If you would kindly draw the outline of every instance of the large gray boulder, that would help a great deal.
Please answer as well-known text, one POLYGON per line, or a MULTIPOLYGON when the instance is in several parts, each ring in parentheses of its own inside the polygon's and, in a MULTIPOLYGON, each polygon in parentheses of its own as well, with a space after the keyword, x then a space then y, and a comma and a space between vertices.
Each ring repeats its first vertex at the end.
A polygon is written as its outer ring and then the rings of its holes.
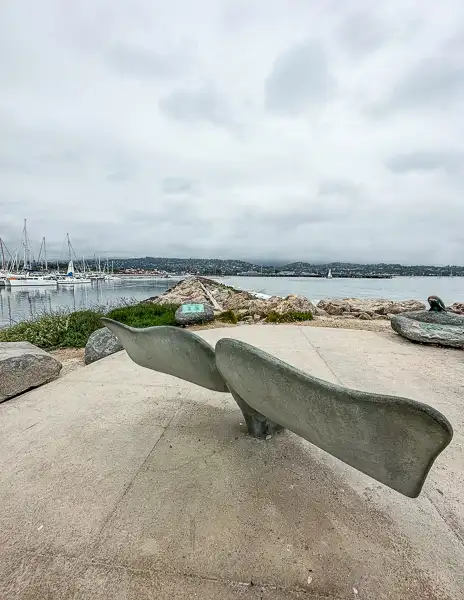
POLYGON ((464 317, 453 313, 447 312, 417 311, 391 317, 391 325, 394 331, 405 338, 418 343, 431 344, 464 349, 464 317))
POLYGON ((45 351, 28 342, 0 342, 0 403, 29 389, 36 387, 53 380, 58 377, 62 367, 61 363, 45 351))
POLYGON ((206 303, 198 303, 194 304, 190 303, 184 303, 175 311, 175 319, 178 324, 183 325, 188 325, 212 321, 214 318, 214 310, 212 306, 206 303))
POLYGON ((388 315, 397 314, 425 309, 425 304, 416 300, 410 300, 396 301, 384 299, 371 299, 346 298, 342 299, 329 299, 318 301, 317 308, 325 311, 330 315, 348 317, 354 316, 359 319, 361 315, 367 315, 372 318, 382 318, 387 319, 388 315))
POLYGON ((115 335, 105 327, 94 331, 90 336, 86 344, 84 360, 86 365, 87 365, 99 360, 119 351, 123 350, 123 346, 115 335))

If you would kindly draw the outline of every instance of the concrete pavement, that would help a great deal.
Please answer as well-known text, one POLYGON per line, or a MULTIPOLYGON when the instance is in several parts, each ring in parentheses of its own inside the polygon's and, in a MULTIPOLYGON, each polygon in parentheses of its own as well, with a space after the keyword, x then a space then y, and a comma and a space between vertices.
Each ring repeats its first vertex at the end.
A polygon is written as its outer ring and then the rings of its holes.
POLYGON ((72 373, 63 378, 0 405, 0 598, 128 600, 195 598, 225 600, 239 598, 264 599, 464 599, 464 416, 463 405, 464 359, 463 351, 417 346, 389 333, 303 327, 258 325, 202 331, 202 337, 213 344, 222 337, 234 337, 253 344, 314 375, 358 389, 402 395, 428 403, 443 412, 455 429, 454 439, 434 465, 419 499, 407 499, 287 432, 265 442, 246 437, 241 415, 230 395, 214 392, 136 366, 122 352, 72 373))

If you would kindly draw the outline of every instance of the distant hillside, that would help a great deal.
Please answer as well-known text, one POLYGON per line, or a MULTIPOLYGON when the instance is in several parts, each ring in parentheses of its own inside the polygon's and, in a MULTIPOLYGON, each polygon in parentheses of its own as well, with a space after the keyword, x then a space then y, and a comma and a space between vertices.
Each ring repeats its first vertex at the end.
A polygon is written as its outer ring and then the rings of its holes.
POLYGON ((120 259, 114 260, 114 267, 118 269, 141 269, 166 271, 172 273, 183 273, 219 275, 224 274, 230 275, 261 268, 250 263, 239 260, 206 259, 178 258, 148 257, 142 258, 120 259))
POLYGON ((306 262, 296 262, 280 265, 260 265, 240 260, 205 259, 187 258, 143 257, 142 258, 114 259, 114 268, 119 271, 127 269, 165 271, 169 273, 211 275, 286 276, 317 276, 324 277, 330 268, 333 277, 371 277, 394 276, 464 276, 464 266, 428 266, 424 265, 408 266, 397 264, 360 264, 337 262, 322 264, 314 264, 306 262))

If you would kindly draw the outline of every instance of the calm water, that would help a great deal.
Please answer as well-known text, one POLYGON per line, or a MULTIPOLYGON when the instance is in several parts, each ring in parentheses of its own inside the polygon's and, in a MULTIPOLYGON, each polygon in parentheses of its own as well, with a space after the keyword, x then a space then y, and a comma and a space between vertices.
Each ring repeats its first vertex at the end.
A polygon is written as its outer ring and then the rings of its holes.
POLYGON ((439 295, 447 305, 459 301, 464 301, 464 277, 401 277, 390 279, 347 279, 304 278, 290 277, 286 278, 236 277, 222 278, 223 283, 244 289, 251 290, 273 295, 284 296, 292 293, 307 297, 313 301, 329 298, 357 297, 362 298, 383 298, 395 300, 415 299, 425 301, 429 295, 439 295))
MULTIPOLYGON (((223 283, 244 289, 275 295, 284 296, 292 293, 305 296, 314 301, 327 298, 359 297, 364 298, 387 298, 395 300, 410 299, 419 299, 425 302, 427 297, 432 294, 438 295, 448 304, 458 301, 464 301, 464 277, 395 278, 390 280, 299 278, 226 277, 220 279, 223 283)), ((122 298, 140 300, 153 296, 160 295, 175 284, 175 280, 124 280, 108 282, 97 282, 74 287, 12 289, 0 287, 0 327, 25 319, 42 311, 68 306, 74 310, 96 305, 106 305, 122 298)))
POLYGON ((142 300, 162 294, 178 282, 175 280, 130 280, 100 281, 74 286, 61 286, 49 288, 12 288, 0 286, 0 327, 7 326, 11 323, 21 321, 45 310, 48 311, 64 307, 76 310, 97 305, 106 305, 114 303, 123 298, 129 300, 142 300))

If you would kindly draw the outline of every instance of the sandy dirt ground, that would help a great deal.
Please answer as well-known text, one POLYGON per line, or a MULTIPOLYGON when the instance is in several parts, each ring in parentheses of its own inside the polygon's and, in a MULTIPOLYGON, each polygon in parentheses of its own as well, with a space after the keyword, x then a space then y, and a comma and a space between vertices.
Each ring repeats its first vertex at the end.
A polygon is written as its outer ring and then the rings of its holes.
POLYGON ((60 378, 80 368, 85 366, 84 359, 84 348, 63 348, 57 350, 51 351, 50 354, 56 359, 61 362, 63 367, 60 374, 60 378))

